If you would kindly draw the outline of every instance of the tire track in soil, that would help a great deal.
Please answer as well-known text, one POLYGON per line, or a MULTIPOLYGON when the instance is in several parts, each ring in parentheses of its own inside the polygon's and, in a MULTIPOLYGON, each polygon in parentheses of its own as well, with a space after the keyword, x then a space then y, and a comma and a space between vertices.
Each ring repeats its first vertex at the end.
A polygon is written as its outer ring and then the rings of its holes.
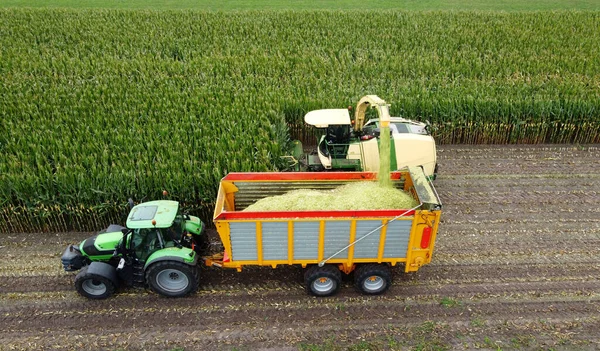
POLYGON ((317 302, 298 297, 275 303, 269 300, 275 296, 269 295, 265 302, 247 302, 237 305, 232 305, 232 299, 226 298, 219 301, 209 299, 210 307, 203 306, 198 299, 189 298, 186 304, 177 303, 166 305, 147 300, 145 304, 135 303, 124 305, 122 300, 118 303, 101 304, 92 310, 89 306, 76 310, 64 310, 59 304, 54 310, 50 308, 23 308, 17 311, 3 312, 0 321, 8 325, 7 332, 17 333, 36 329, 43 332, 45 328, 50 329, 77 329, 91 332, 98 327, 93 321, 98 320, 111 321, 110 328, 117 330, 127 326, 159 327, 163 324, 174 325, 184 325, 185 320, 191 321, 204 319, 212 321, 219 318, 225 318, 238 323, 259 322, 268 320, 283 323, 309 319, 313 322, 326 322, 330 319, 341 320, 350 317, 354 320, 401 318, 411 319, 420 316, 426 316, 430 319, 452 319, 466 314, 483 316, 492 314, 497 318, 532 315, 577 313, 580 317, 597 314, 600 310, 600 302, 599 297, 579 299, 572 298, 568 301, 553 299, 542 299, 538 301, 522 301, 506 298, 472 299, 462 301, 454 307, 448 307, 436 301, 420 301, 412 298, 407 301, 385 298, 331 298, 317 302), (54 321, 44 326, 39 325, 41 320, 54 321), (344 302, 343 308, 340 302, 344 302))
MULTIPOLYGON (((598 301, 572 301, 567 303, 562 301, 522 302, 501 301, 497 302, 464 303, 457 307, 450 308, 437 304, 412 304, 400 305, 396 302, 384 304, 376 303, 357 305, 347 304, 344 309, 324 308, 322 304, 311 309, 301 308, 268 309, 247 307, 243 310, 207 312, 188 309, 181 311, 174 309, 148 312, 136 308, 134 313, 122 315, 120 319, 116 319, 114 314, 86 314, 70 317, 64 314, 60 314, 59 324, 48 327, 37 328, 37 334, 54 333, 76 329, 79 335, 95 335, 97 329, 92 326, 94 319, 112 319, 112 323, 101 331, 105 334, 120 334, 124 331, 139 329, 139 324, 134 320, 143 321, 144 330, 155 330, 159 328, 172 336, 171 329, 187 335, 170 340, 186 340, 191 334, 197 336, 203 334, 200 344, 209 345, 214 342, 228 341, 233 344, 243 344, 254 341, 256 335, 268 336, 271 340, 282 340, 291 329, 305 340, 310 339, 306 334, 318 339, 322 332, 338 331, 352 334, 371 326, 386 325, 388 329, 393 326, 408 327, 432 321, 439 325, 449 325, 490 318, 491 321, 514 321, 531 324, 545 319, 552 320, 558 315, 567 315, 576 314, 579 320, 593 320, 600 309, 598 301), (234 322, 229 324, 227 329, 219 329, 219 325, 210 324, 209 331, 203 323, 207 321, 213 321, 215 317, 227 319, 234 322), (286 327, 273 329, 273 325, 286 327), (302 323, 308 319, 311 323, 302 323), (348 327, 341 327, 351 322, 348 327)), ((22 324, 5 332, 3 338, 19 337, 35 324, 31 326, 22 324)), ((51 316, 34 316, 36 321, 52 321, 51 316)))
POLYGON ((600 148, 593 145, 581 148, 568 146, 444 146, 439 149, 440 175, 435 184, 446 205, 433 262, 416 273, 405 275, 400 267, 394 270, 395 282, 387 294, 379 297, 365 297, 353 291, 351 279, 347 279, 340 294, 332 298, 317 299, 306 295, 302 286, 302 271, 294 267, 244 269, 242 273, 209 269, 202 270, 203 284, 198 294, 184 299, 164 299, 143 289, 123 289, 114 298, 104 301, 89 301, 76 295, 72 283, 75 275, 60 271, 60 256, 67 244, 79 242, 91 234, 85 233, 0 235, 0 254, 9 259, 0 262, 0 348, 45 349, 82 349, 76 345, 98 345, 102 348, 163 350, 179 346, 202 348, 231 349, 235 346, 283 348, 297 346, 302 342, 321 344, 335 335, 335 345, 353 345, 359 340, 376 340, 383 349, 389 348, 389 337, 402 341, 402 348, 417 345, 426 338, 454 348, 479 348, 486 345, 483 337, 492 336, 505 346, 535 332, 538 338, 527 345, 535 349, 560 345, 598 346, 600 299, 600 212, 597 208, 597 195, 600 190, 600 148))
MULTIPOLYGON (((379 339, 382 345, 388 345, 393 349, 404 349, 408 344, 406 340, 417 339, 416 349, 421 349, 425 346, 429 346, 433 349, 464 349, 466 345, 475 345, 477 349, 485 349, 489 338, 472 336, 478 333, 485 335, 486 330, 498 330, 518 336, 509 342, 495 341, 493 349, 499 349, 503 343, 511 349, 544 349, 548 348, 590 350, 598 348, 598 343, 593 336, 600 325, 595 319, 582 319, 580 324, 525 320, 492 320, 486 323, 484 328, 472 326, 468 323, 458 322, 450 324, 429 322, 419 325, 410 322, 400 324, 388 321, 381 323, 333 325, 290 325, 281 327, 273 326, 258 329, 236 324, 237 329, 215 330, 207 330, 201 326, 195 326, 195 330, 183 330, 177 327, 166 328, 164 332, 147 331, 140 334, 138 329, 126 328, 116 333, 106 332, 102 338, 94 342, 94 346, 104 349, 155 350, 167 350, 178 348, 228 350, 242 349, 291 351, 298 348, 280 345, 304 345, 309 349, 315 345, 328 345, 333 349, 342 349, 342 345, 356 345, 356 341, 372 340, 378 335, 386 335, 379 339), (532 331, 541 333, 533 336, 532 331), (558 332, 544 332, 550 329, 558 332), (334 345, 332 335, 336 336, 334 345), (165 334, 171 337, 165 339, 165 334)), ((89 335, 80 335, 75 339, 72 334, 54 334, 48 337, 53 344, 52 350, 66 350, 81 349, 88 345, 89 335), (60 340, 70 339, 70 345, 61 345, 60 340)), ((15 336, 15 345, 20 345, 26 348, 38 347, 44 349, 36 340, 15 336)))
MULTIPOLYGON (((600 280, 600 263, 596 265, 586 265, 579 263, 561 264, 523 264, 517 265, 495 264, 468 264, 460 263, 442 264, 434 262, 415 273, 405 274, 400 267, 393 270, 394 286, 409 284, 417 284, 425 286, 442 282, 448 284, 465 284, 477 281, 493 281, 508 282, 524 280, 531 281, 543 280, 547 281, 554 280, 600 280)), ((286 291, 302 289, 302 274, 300 270, 292 272, 278 269, 274 272, 269 268, 264 268, 248 273, 244 272, 223 276, 220 271, 214 269, 201 271, 204 283, 200 286, 200 292, 226 292, 232 290, 232 283, 236 284, 234 289, 248 293, 260 289, 275 291, 279 290, 286 291), (261 283, 257 283, 270 273, 277 275, 279 281, 271 280, 261 283), (246 282, 236 280, 243 275, 246 282)), ((74 274, 59 276, 48 275, 40 276, 23 276, 0 280, 0 293, 63 292, 74 292, 73 282, 74 274)), ((119 291, 146 291, 143 289, 136 289, 128 288, 119 291)))

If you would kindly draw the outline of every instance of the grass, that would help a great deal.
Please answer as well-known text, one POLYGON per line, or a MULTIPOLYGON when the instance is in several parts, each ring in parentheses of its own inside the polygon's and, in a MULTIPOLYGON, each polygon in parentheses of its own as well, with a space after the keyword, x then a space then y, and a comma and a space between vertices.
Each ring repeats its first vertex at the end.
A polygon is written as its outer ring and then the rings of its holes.
POLYGON ((350 9, 361 10, 379 9, 383 10, 387 9, 417 11, 506 11, 510 12, 529 11, 582 10, 600 10, 600 2, 595 0, 571 0, 567 1, 551 0, 524 1, 520 0, 501 0, 497 1, 485 0, 412 0, 403 1, 387 0, 372 2, 353 0, 294 1, 274 0, 257 1, 253 0, 233 0, 229 1, 215 0, 196 1, 192 0, 43 0, 4 0, 0 3, 0 7, 64 8, 85 8, 138 9, 175 10, 230 11, 243 10, 346 10, 350 9))
POLYGON ((486 321, 485 320, 478 317, 471 320, 470 325, 473 327, 480 328, 485 326, 486 325, 486 321))
POLYGON ((510 343, 513 348, 517 349, 529 347, 535 345, 536 341, 536 340, 534 336, 529 334, 530 335, 517 335, 510 339, 510 343))
POLYGON ((462 302, 448 297, 444 297, 441 301, 440 304, 445 307, 449 308, 461 306, 462 304, 462 302))

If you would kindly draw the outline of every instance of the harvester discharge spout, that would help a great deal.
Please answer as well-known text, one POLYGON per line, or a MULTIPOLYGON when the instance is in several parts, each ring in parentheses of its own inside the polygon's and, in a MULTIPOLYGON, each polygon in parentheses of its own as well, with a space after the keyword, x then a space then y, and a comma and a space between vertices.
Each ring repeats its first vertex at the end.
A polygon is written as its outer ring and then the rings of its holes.
POLYGON ((367 108, 371 107, 376 109, 379 118, 379 122, 381 127, 388 127, 391 121, 389 110, 389 105, 384 100, 380 98, 376 95, 367 95, 360 99, 355 110, 354 129, 355 132, 361 131, 363 128, 365 120, 365 115, 367 108))

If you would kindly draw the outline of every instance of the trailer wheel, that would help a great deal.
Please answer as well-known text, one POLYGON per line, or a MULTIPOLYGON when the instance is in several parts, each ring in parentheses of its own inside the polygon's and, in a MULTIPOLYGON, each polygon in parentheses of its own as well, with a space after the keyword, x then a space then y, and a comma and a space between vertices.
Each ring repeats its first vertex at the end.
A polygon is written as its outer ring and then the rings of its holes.
MULTIPOLYGON (((90 266, 86 266, 76 275, 75 282, 75 287, 78 293, 86 298, 95 299, 104 299, 110 297, 114 292, 116 288, 116 285, 111 276, 110 272, 104 274, 96 269, 90 270, 90 266)), ((115 268, 107 264, 106 265, 113 269, 115 268)))
POLYGON ((354 273, 355 277, 355 288, 360 292, 364 294, 373 295, 381 294, 388 290, 391 285, 391 274, 388 266, 379 264, 366 264, 358 267, 354 273))
POLYGON ((341 275, 340 271, 337 267, 330 265, 326 265, 322 267, 313 266, 308 269, 305 274, 305 285, 309 294, 322 297, 334 295, 339 290, 341 283, 341 275))
POLYGON ((197 267, 188 265, 181 262, 173 261, 160 261, 147 268, 146 272, 146 280, 151 289, 157 293, 169 297, 181 297, 196 292, 198 288, 199 278, 199 273, 197 267))

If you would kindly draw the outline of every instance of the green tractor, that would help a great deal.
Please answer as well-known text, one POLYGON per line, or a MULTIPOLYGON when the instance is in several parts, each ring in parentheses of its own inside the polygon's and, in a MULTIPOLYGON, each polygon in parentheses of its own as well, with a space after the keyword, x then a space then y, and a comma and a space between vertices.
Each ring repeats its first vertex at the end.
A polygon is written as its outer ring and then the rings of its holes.
POLYGON ((169 297, 178 297, 187 295, 197 290, 199 281, 198 261, 208 250, 209 243, 205 231, 205 225, 199 218, 182 213, 176 201, 162 200, 143 203, 134 206, 130 199, 131 209, 125 227, 112 224, 105 230, 83 241, 78 245, 69 245, 62 256, 62 261, 65 271, 73 271, 82 270, 75 276, 75 289, 83 296, 93 299, 103 299, 109 297, 120 285, 144 287, 148 286, 157 293, 169 297))

